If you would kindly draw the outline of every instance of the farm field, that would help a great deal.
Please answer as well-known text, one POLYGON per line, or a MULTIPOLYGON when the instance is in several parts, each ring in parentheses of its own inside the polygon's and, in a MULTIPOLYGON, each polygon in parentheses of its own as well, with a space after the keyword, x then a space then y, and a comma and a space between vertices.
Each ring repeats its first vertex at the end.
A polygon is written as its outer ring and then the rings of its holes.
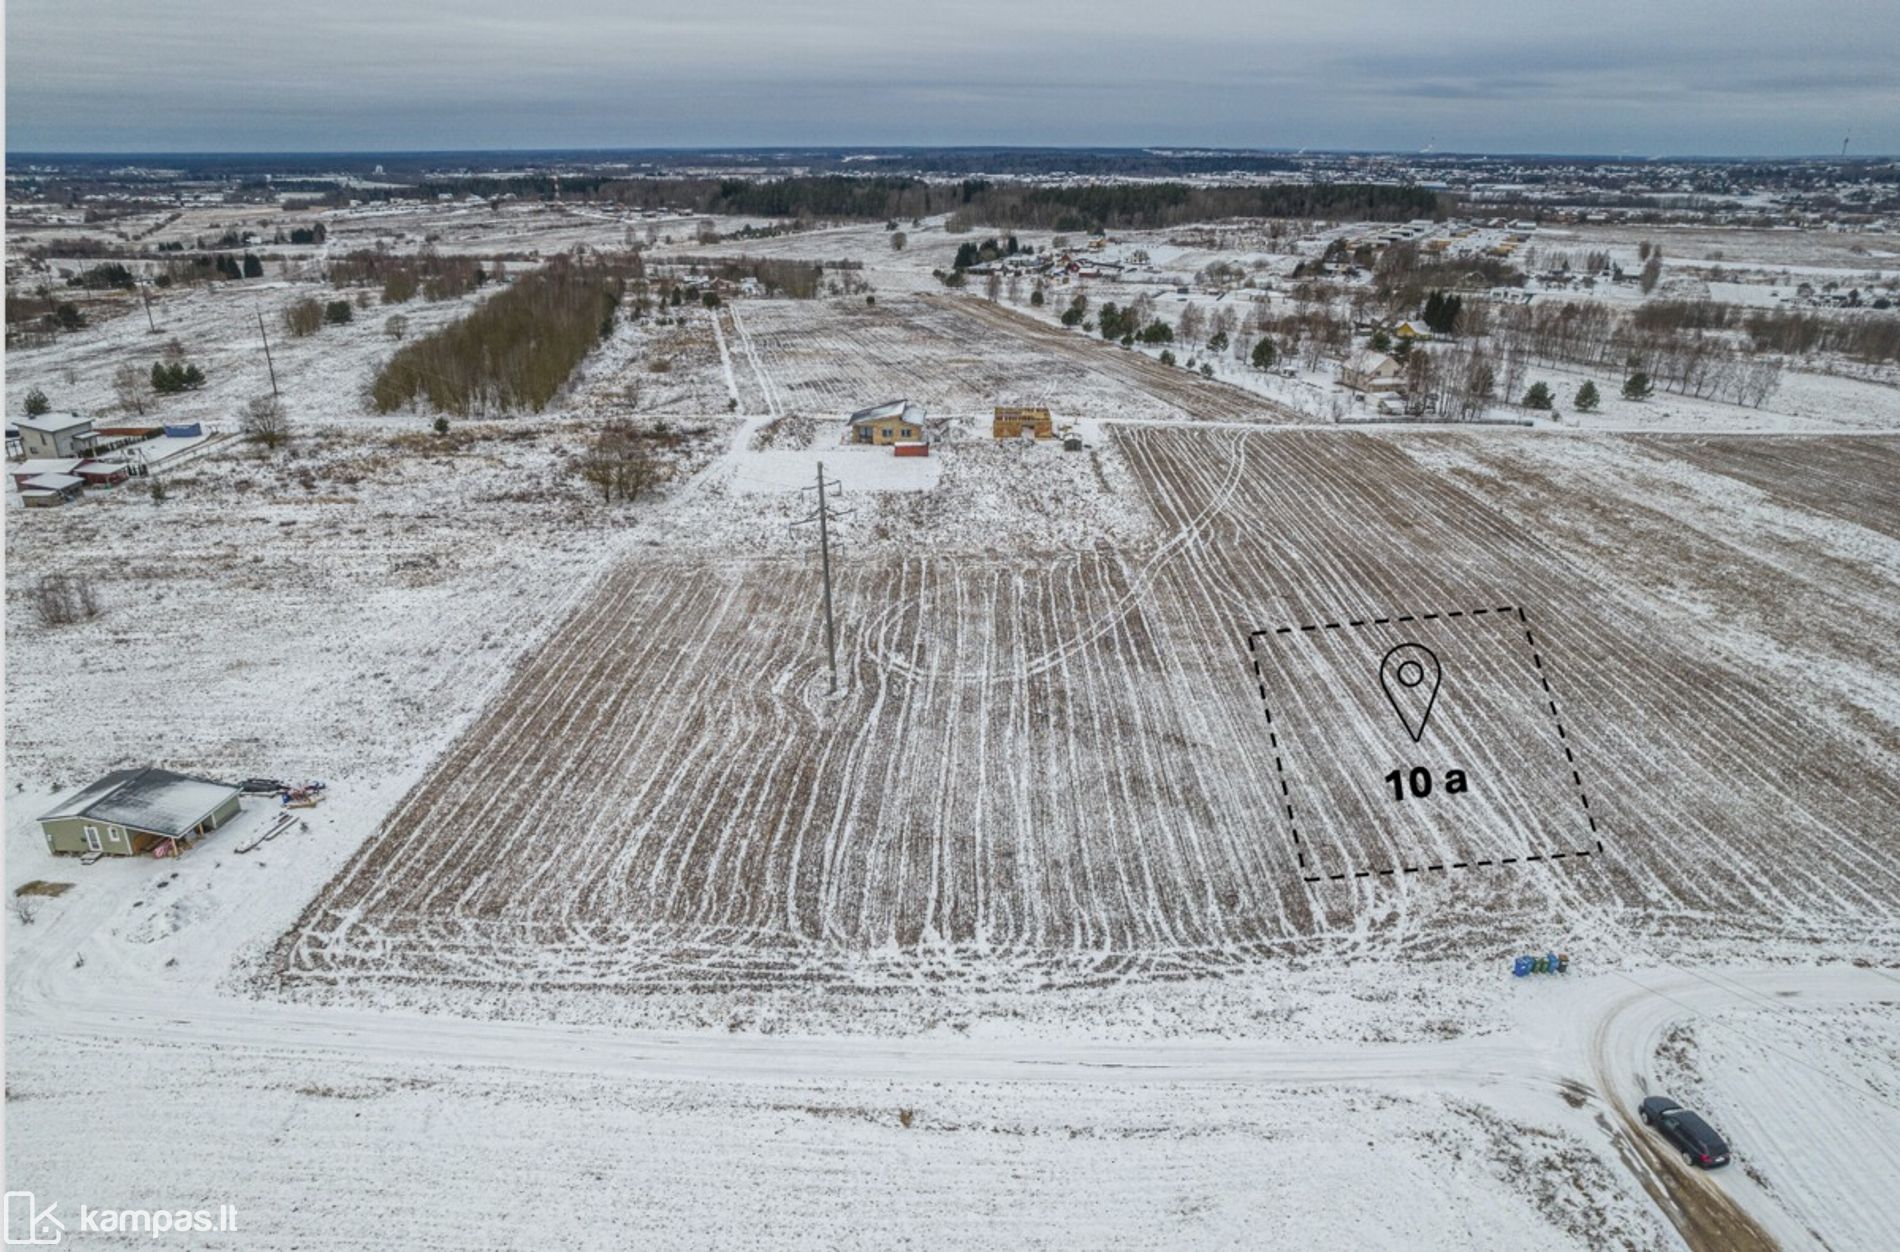
MULTIPOLYGON (((1857 633, 1801 630, 1799 619, 1853 613, 1875 633, 1897 628, 1891 538, 1785 500, 1717 511, 1732 491, 1667 450, 1610 438, 1118 429, 1114 451, 1148 492, 1159 540, 1049 560, 881 556, 848 566, 841 587, 843 697, 825 698, 813 571, 786 559, 624 560, 398 808, 278 946, 269 975, 293 995, 452 987, 517 1003, 593 988, 643 992, 590 1010, 639 1017, 670 1001, 791 989, 900 993, 916 982, 1004 994, 1245 970, 1268 955, 1323 960, 1357 951, 1371 926, 1391 948, 1421 955, 1502 953, 1541 934, 1600 961, 1747 941, 1842 948, 1892 942, 1896 778, 1887 744, 1895 719, 1857 633), (1251 630, 1502 606, 1525 609, 1540 661, 1527 662, 1514 619, 1471 648, 1447 621, 1432 624, 1477 712, 1446 693, 1448 747, 1479 781, 1451 816, 1385 829, 1371 819, 1392 744, 1363 644, 1320 654, 1299 631, 1279 662, 1247 647, 1251 630), (1553 458, 1602 491, 1545 495, 1553 458), (1552 683, 1566 737, 1541 718, 1540 676, 1552 683), (1284 819, 1283 776, 1303 815, 1297 849, 1284 819), (1734 597, 1800 577, 1801 596, 1734 597), (1483 714, 1508 706, 1525 717, 1501 733, 1483 714), (1559 848, 1591 852, 1562 862, 1527 859, 1559 848), (1356 752, 1366 765, 1349 778, 1335 767, 1356 752)), ((1808 439, 1782 453, 1839 459, 1834 441, 1808 439)))
POLYGON ((848 412, 875 398, 907 395, 921 398, 934 413, 987 415, 992 404, 1056 404, 1066 416, 1282 422, 1301 419, 1298 414, 1249 393, 1161 365, 1151 357, 1062 330, 997 304, 969 297, 894 296, 872 306, 763 302, 744 311, 763 366, 775 380, 779 404, 793 411, 848 412))

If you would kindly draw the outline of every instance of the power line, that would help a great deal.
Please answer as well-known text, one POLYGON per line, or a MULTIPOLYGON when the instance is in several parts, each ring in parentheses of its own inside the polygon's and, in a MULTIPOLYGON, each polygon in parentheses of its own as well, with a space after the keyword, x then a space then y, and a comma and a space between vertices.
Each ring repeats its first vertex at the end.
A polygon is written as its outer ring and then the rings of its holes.
POLYGON ((829 554, 829 522, 850 516, 850 510, 832 510, 827 499, 827 490, 842 494, 842 488, 835 480, 828 482, 822 461, 817 464, 816 486, 800 490, 817 492, 817 507, 812 515, 791 524, 794 529, 817 522, 820 534, 825 635, 830 674, 829 694, 837 694, 838 683, 831 569, 829 554))

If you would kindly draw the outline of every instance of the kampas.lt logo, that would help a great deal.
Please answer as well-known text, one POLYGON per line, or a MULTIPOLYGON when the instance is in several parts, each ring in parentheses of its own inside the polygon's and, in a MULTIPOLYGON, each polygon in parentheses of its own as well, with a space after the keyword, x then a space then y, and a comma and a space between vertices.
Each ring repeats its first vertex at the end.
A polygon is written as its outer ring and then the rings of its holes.
POLYGON ((12 1246, 60 1244, 65 1232, 64 1224, 54 1214, 58 1202, 51 1202, 42 1209, 37 1205, 34 1193, 30 1191, 10 1191, 5 1193, 5 1243, 12 1246))

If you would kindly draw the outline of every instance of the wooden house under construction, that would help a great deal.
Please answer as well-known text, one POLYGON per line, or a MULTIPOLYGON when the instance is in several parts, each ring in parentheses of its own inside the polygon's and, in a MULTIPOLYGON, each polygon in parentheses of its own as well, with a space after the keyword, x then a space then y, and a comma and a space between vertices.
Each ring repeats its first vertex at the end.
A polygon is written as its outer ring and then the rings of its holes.
POLYGON ((1052 415, 1047 407, 1027 407, 999 406, 994 409, 993 422, 993 437, 997 439, 1021 438, 1026 434, 1038 439, 1054 438, 1052 415))

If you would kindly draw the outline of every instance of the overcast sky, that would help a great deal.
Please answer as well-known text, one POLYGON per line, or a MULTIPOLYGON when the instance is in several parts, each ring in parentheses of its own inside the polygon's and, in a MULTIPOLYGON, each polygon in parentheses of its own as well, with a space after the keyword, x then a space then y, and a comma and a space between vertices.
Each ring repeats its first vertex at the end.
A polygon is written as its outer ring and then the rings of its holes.
POLYGON ((360 150, 879 144, 1186 145, 1631 154, 1804 154, 1900 152, 1900 0, 1588 0, 1192 0, 1133 4, 1118 0, 847 0, 831 3, 668 0, 316 0, 302 4, 223 0, 11 0, 6 5, 6 138, 10 151, 360 150))

